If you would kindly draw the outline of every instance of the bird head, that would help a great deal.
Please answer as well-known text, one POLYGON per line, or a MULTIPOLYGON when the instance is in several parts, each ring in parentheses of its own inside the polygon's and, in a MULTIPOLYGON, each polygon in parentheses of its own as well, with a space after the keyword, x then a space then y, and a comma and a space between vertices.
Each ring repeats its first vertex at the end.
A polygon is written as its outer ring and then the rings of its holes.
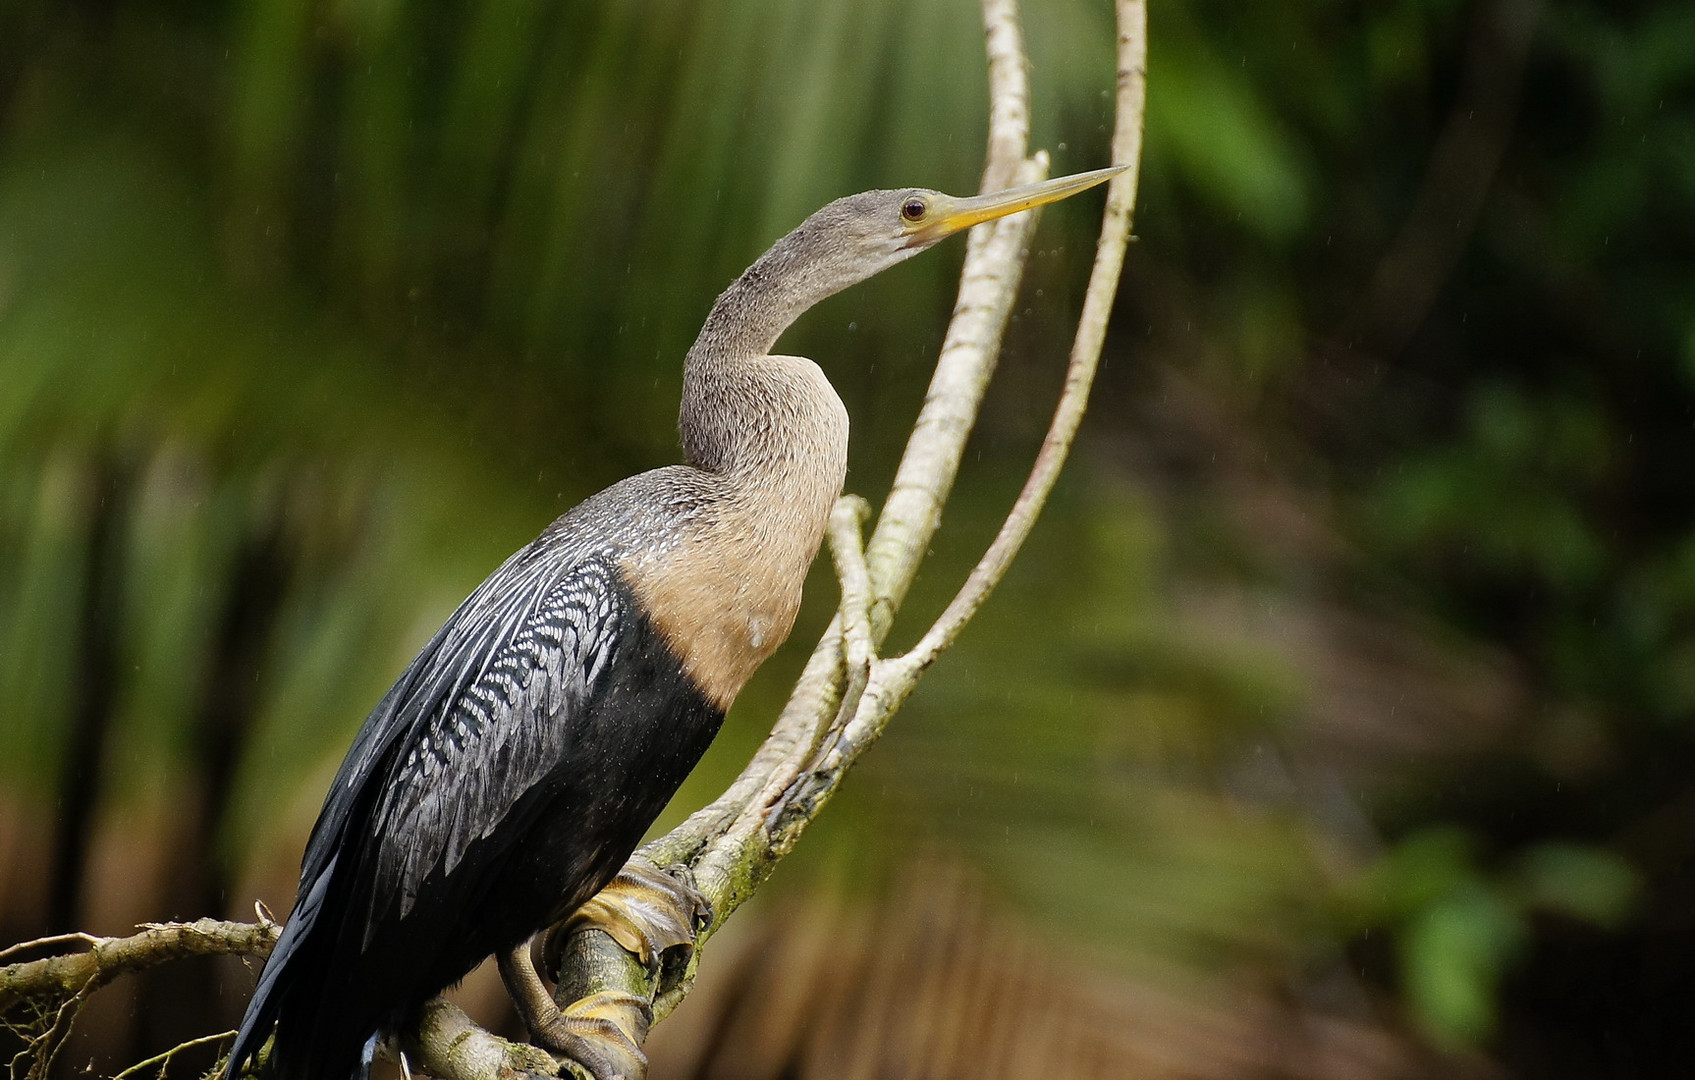
MULTIPOLYGON (((981 223, 1061 200, 1105 181, 1123 171, 1124 165, 1067 176, 972 197, 956 197, 925 189, 909 189, 893 192, 876 192, 872 195, 890 196, 898 224, 896 235, 902 250, 920 251, 953 234, 981 223)), ((889 217, 885 208, 882 216, 889 217)))
POLYGON ((1106 181, 1124 170, 1122 166, 1087 172, 971 197, 957 197, 923 187, 869 191, 834 200, 815 213, 768 253, 772 266, 757 268, 802 278, 808 287, 803 290, 806 305, 878 273, 956 233, 981 223, 1063 199, 1106 181))
POLYGON ((971 226, 1062 199, 1106 181, 1124 170, 1122 166, 1087 172, 971 197, 957 197, 925 188, 875 190, 845 197, 825 205, 772 247, 717 299, 690 357, 720 354, 762 356, 801 313, 825 298, 866 279, 971 226))

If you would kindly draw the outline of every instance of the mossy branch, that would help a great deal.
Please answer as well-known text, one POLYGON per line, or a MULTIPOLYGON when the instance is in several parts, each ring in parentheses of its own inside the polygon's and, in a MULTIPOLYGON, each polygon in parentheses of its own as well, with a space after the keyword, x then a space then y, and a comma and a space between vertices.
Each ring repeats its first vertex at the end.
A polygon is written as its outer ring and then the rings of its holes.
MULTIPOLYGON (((0 1020, 23 1040, 25 1046, 10 1062, 10 1075, 45 1080, 84 1003, 92 993, 121 976, 193 956, 235 955, 267 958, 281 929, 260 907, 254 923, 232 922, 207 918, 188 923, 147 924, 125 937, 101 937, 85 934, 62 935, 25 942, 0 952, 0 958, 75 945, 79 948, 0 967, 0 1020)), ((155 1062, 162 1064, 188 1044, 132 1067, 135 1071, 155 1062)), ((219 1034, 192 1041, 198 1045, 227 1037, 219 1034)))
POLYGON ((256 923, 232 922, 207 918, 189 923, 146 924, 135 934, 124 937, 98 937, 76 934, 23 943, 6 951, 16 954, 73 942, 85 947, 78 950, 0 967, 0 1012, 5 1012, 27 998, 68 998, 93 991, 119 977, 190 956, 219 955, 268 956, 281 927, 262 915, 256 923))

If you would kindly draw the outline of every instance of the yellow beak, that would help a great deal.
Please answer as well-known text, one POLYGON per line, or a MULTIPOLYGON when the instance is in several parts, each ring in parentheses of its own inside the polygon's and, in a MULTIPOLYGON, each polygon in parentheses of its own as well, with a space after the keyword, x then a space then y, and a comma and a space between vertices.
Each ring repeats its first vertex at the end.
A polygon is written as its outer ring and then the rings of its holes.
POLYGON ((962 198, 946 197, 927 215, 928 220, 914 227, 913 236, 921 242, 932 242, 978 224, 1063 199, 1104 182, 1125 170, 1129 166, 1114 166, 977 196, 962 198))

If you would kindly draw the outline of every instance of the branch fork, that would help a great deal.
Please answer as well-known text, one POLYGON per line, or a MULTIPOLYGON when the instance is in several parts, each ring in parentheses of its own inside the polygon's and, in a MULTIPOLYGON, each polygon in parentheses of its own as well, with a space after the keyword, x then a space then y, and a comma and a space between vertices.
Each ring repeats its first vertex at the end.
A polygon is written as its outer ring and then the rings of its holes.
MULTIPOLYGON (((842 597, 838 613, 810 659, 773 731, 740 776, 720 798, 639 853, 655 865, 687 864, 714 910, 686 971, 674 986, 651 986, 656 1022, 672 1009, 691 983, 701 947, 729 915, 758 888, 839 786, 848 769, 878 738, 926 669, 953 642, 1006 572, 1044 505, 1077 433, 1095 373, 1127 245, 1139 171, 1146 64, 1146 0, 1117 0, 1117 113, 1112 160, 1130 167, 1110 182, 1100 239, 1059 402, 1029 477, 994 540, 948 607, 908 653, 885 658, 877 653, 936 530, 995 361, 1029 248, 1035 214, 1021 214, 981 226, 971 234, 960 293, 924 407, 870 541, 860 544, 868 507, 859 496, 844 496, 831 513, 828 535, 842 597)), ((986 191, 1043 179, 1049 166, 1045 154, 1025 157, 1029 111, 1026 66, 1014 0, 983 0, 991 84, 989 157, 982 185, 986 191)), ((577 957, 586 970, 618 968, 617 952, 587 947, 577 957)))

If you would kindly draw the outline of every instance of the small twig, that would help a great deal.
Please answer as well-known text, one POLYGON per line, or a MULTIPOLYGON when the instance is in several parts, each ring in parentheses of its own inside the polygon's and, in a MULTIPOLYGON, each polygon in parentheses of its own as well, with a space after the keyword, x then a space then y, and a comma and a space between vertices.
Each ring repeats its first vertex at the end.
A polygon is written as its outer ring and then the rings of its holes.
MULTIPOLYGON (((28 1080, 47 1080, 57 1055, 70 1034, 87 992, 87 987, 63 1001, 55 1012, 53 1021, 46 1031, 28 1044, 18 1057, 31 1054, 33 1058, 28 1074, 28 1080)), ((17 1062, 16 1056, 13 1060, 14 1075, 17 1062)))
POLYGON ((858 706, 876 657, 870 618, 871 586, 860 530, 870 511, 869 503, 857 495, 847 495, 839 499, 830 517, 828 537, 841 591, 840 618, 845 654, 844 659, 846 682, 836 718, 827 731, 839 731, 851 718, 858 706))
POLYGON ((73 932, 44 937, 16 944, 0 950, 0 961, 11 956, 59 945, 72 943, 92 946, 106 939, 81 932, 73 932))
MULTIPOLYGON (((154 1065, 168 1066, 168 1062, 179 1052, 203 1045, 233 1038, 239 1033, 233 1029, 219 1033, 199 1037, 187 1041, 159 1054, 130 1066, 110 1078, 110 1080, 120 1080, 133 1075, 139 1075, 142 1070, 154 1065)), ((165 1068, 162 1066, 158 1075, 159 1080, 164 1076, 165 1068)))

